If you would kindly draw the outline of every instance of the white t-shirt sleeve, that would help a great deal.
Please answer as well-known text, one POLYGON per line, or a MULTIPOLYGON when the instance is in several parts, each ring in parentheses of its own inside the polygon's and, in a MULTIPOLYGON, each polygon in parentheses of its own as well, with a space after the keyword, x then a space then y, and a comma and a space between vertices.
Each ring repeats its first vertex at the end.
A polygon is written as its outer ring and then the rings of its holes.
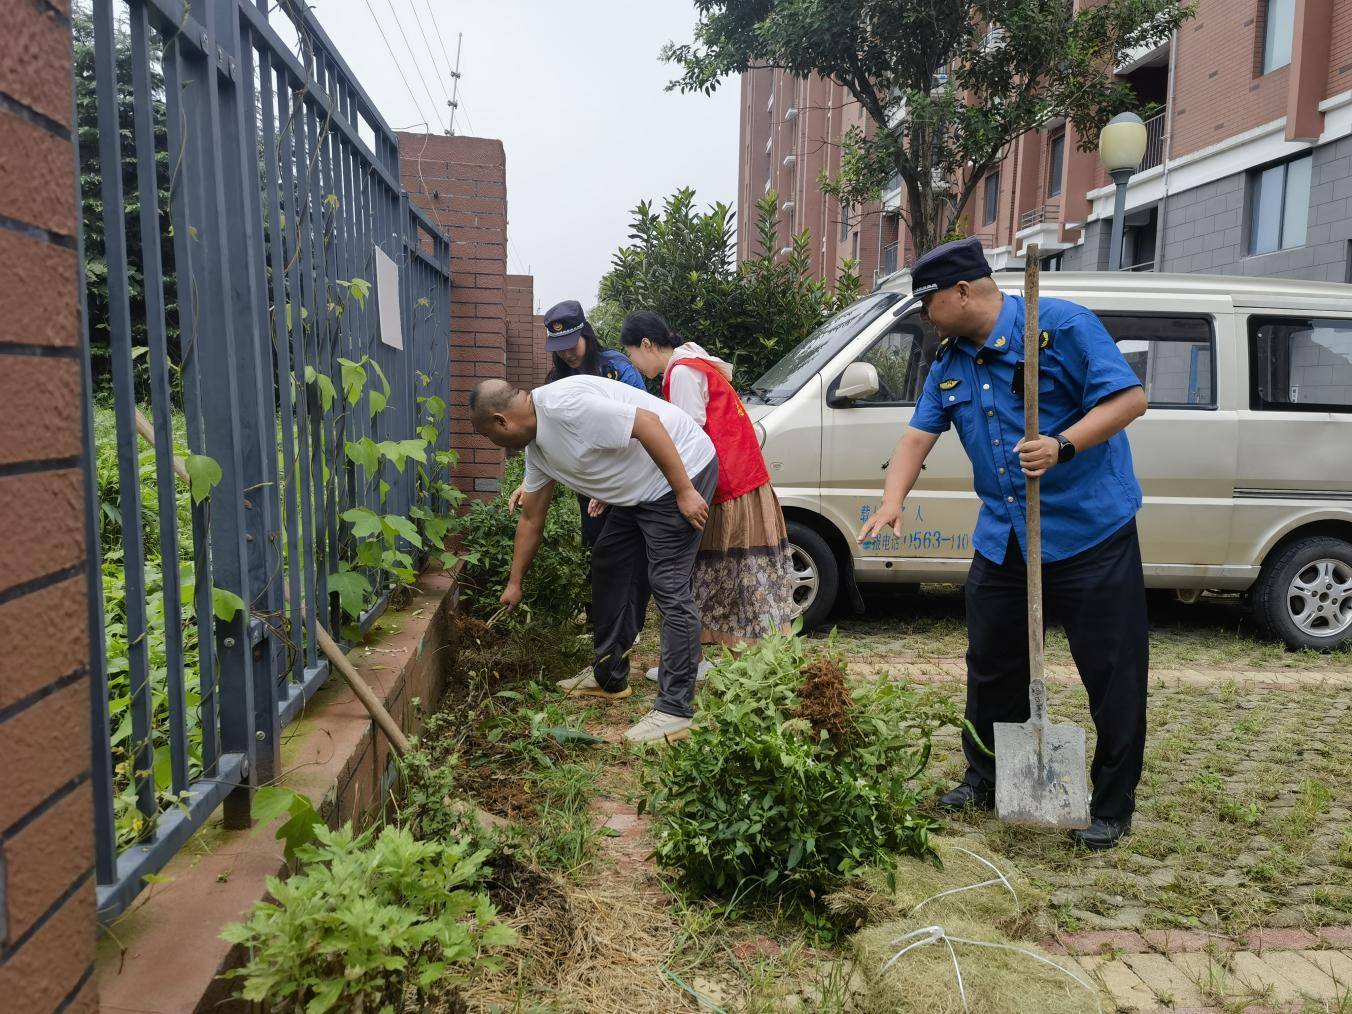
POLYGON ((524 472, 522 485, 526 492, 533 493, 541 489, 555 478, 547 473, 540 463, 539 459, 540 455, 533 447, 527 447, 525 454, 524 472))
POLYGON ((707 423, 708 377, 698 368, 685 369, 678 366, 670 374, 669 401, 689 414, 701 428, 707 423))

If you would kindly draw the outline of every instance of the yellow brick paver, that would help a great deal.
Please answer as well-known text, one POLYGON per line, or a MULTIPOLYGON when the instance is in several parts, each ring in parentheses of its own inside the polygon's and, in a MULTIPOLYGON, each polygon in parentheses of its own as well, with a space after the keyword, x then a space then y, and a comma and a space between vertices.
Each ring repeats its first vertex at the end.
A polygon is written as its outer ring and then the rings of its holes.
POLYGON ((1200 1007, 1206 1005, 1199 990, 1183 969, 1173 964, 1168 957, 1159 954, 1145 953, 1128 955, 1123 959, 1155 996, 1158 1003, 1178 1008, 1185 1007, 1200 1007))

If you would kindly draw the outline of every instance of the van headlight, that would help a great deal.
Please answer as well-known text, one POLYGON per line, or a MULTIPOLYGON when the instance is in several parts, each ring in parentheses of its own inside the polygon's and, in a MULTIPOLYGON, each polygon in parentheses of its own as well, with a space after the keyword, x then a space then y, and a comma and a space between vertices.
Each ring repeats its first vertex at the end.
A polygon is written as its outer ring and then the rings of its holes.
POLYGON ((754 423, 754 427, 758 440, 758 445, 763 448, 767 438, 766 430, 760 422, 754 423))

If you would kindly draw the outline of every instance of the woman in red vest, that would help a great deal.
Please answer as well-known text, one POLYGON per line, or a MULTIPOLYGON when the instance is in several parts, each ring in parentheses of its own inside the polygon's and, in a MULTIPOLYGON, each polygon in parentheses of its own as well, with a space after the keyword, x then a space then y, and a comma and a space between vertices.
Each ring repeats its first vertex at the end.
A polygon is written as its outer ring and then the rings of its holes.
POLYGON ((715 496, 699 550, 694 575, 694 598, 701 615, 703 643, 732 645, 755 642, 769 629, 788 630, 792 612, 791 565, 784 517, 772 487, 756 433, 740 399, 731 384, 732 366, 695 344, 678 338, 660 315, 642 310, 626 317, 620 338, 633 365, 648 379, 662 378, 662 395, 698 421, 714 443, 720 472, 715 496))

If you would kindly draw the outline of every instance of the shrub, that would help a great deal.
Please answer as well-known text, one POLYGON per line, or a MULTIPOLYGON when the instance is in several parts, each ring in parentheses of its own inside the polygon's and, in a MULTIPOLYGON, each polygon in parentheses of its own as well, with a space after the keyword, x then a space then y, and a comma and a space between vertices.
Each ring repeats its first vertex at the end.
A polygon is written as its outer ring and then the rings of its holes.
POLYGON ((736 659, 727 658, 712 672, 707 689, 698 697, 694 731, 686 745, 662 752, 645 775, 646 807, 655 815, 656 858, 695 892, 725 896, 761 890, 805 897, 822 895, 868 866, 893 868, 897 853, 932 856, 929 835, 935 824, 918 814, 914 783, 929 763, 931 738, 940 727, 962 724, 956 704, 936 692, 885 679, 848 689, 833 645, 825 658, 808 665, 802 639, 774 634, 736 659))
POLYGON ((317 829, 317 843, 298 849, 297 856, 308 865, 287 880, 269 878, 270 900, 256 903, 246 923, 228 926, 222 937, 249 949, 248 963, 227 975, 245 980, 240 994, 245 1000, 266 1001, 272 1011, 399 1010, 411 989, 424 1002, 435 984, 437 993, 464 980, 477 967, 493 967, 496 961, 486 950, 515 943, 515 932, 499 922, 487 894, 472 889, 483 880, 486 850, 471 853, 465 842, 417 841, 407 830, 388 826, 373 840, 369 834, 354 837, 350 829, 317 829))
POLYGON ((787 250, 781 240, 779 198, 773 191, 755 202, 756 253, 738 264, 734 212, 726 204, 716 203, 703 212, 696 209, 694 191, 686 187, 667 199, 659 211, 645 200, 632 211, 630 243, 618 249, 599 287, 599 305, 588 314, 602 342, 616 347, 623 317, 637 309, 660 312, 678 333, 734 364, 734 384, 743 390, 795 347, 832 314, 853 302, 861 289, 855 260, 844 260, 832 287, 812 275, 812 238, 806 229, 790 237, 787 250))
MULTIPOLYGON (((574 493, 557 486, 546 520, 543 542, 525 581, 522 614, 532 621, 563 621, 572 619, 589 601, 588 553, 581 541, 580 516, 574 493)), ((524 467, 523 457, 517 455, 508 461, 501 494, 491 501, 474 503, 455 523, 462 540, 460 553, 465 562, 461 575, 461 601, 471 614, 486 619, 498 611, 500 596, 510 576, 516 526, 520 514, 508 510, 507 498, 520 482, 524 467)))

